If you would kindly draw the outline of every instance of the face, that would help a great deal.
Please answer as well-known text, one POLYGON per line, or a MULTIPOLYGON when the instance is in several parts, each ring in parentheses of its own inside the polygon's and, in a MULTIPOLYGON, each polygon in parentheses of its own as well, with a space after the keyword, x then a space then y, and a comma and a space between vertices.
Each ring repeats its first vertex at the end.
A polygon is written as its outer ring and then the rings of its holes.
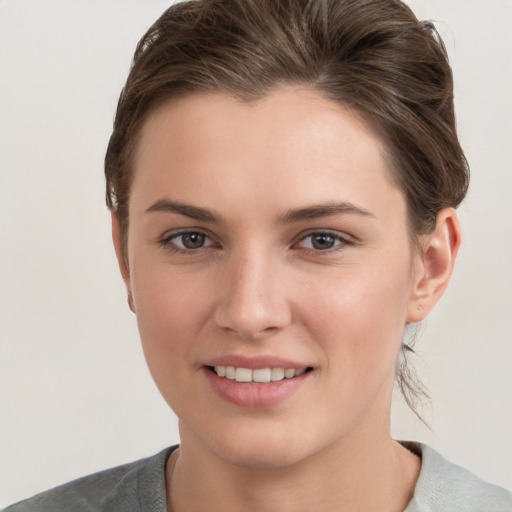
POLYGON ((129 214, 127 286, 132 295, 147 364, 164 398, 179 417, 182 443, 236 465, 265 467, 292 464, 336 446, 389 435, 389 408, 397 355, 409 317, 418 264, 409 240, 404 195, 392 182, 384 160, 384 146, 356 114, 310 90, 282 89, 253 104, 243 104, 225 95, 196 95, 168 103, 151 115, 143 129, 136 156, 129 214))

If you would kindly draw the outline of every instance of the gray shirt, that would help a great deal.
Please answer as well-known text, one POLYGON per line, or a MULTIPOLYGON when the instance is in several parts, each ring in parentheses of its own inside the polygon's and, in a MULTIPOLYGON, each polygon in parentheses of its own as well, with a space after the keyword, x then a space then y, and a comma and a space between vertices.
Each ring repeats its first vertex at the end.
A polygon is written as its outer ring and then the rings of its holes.
MULTIPOLYGON (((87 476, 42 493, 7 508, 4 512, 166 512, 165 469, 166 462, 176 445, 151 457, 87 476)), ((484 482, 466 470, 447 461, 433 449, 421 443, 403 442, 402 444, 422 458, 422 467, 415 489, 414 496, 404 512, 512 512, 512 494, 504 489, 484 482)))

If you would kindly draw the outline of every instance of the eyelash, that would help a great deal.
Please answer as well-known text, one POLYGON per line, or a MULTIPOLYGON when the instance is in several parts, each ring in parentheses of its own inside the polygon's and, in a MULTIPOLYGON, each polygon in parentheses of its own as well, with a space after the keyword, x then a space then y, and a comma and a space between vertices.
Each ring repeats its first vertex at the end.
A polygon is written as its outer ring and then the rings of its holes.
POLYGON ((211 244, 207 246, 203 246, 196 249, 186 248, 182 248, 177 246, 175 240, 181 237, 188 235, 190 236, 195 235, 199 235, 207 239, 212 241, 211 237, 205 233, 201 231, 197 230, 185 230, 165 236, 158 242, 159 245, 170 251, 175 253, 188 254, 201 251, 209 248, 211 244))
POLYGON ((318 230, 316 231, 312 231, 301 237, 298 242, 293 246, 295 246, 304 241, 315 236, 321 236, 328 237, 334 240, 335 246, 325 249, 303 248, 306 250, 313 253, 322 255, 323 254, 329 254, 336 251, 342 250, 348 246, 354 245, 354 241, 335 232, 324 230, 318 230))
MULTIPOLYGON (((211 237, 207 234, 198 230, 185 230, 163 237, 157 244, 174 253, 188 254, 197 253, 210 248, 214 243, 211 237), (184 248, 177 246, 175 240, 187 235, 199 235, 212 242, 208 245, 195 248, 184 248)), ((311 231, 301 237, 298 241, 293 244, 292 248, 298 247, 304 241, 315 236, 321 236, 328 237, 334 240, 335 245, 326 249, 304 248, 303 249, 316 255, 329 254, 333 252, 341 250, 348 246, 354 245, 354 241, 335 232, 323 230, 311 231)))

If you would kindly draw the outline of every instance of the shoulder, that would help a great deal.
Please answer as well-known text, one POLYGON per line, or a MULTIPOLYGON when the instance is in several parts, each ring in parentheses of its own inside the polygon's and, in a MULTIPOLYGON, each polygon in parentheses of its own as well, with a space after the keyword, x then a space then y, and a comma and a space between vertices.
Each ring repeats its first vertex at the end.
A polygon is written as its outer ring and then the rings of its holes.
POLYGON ((414 443, 404 442, 404 446, 422 457, 422 468, 415 489, 414 495, 405 512, 432 512, 441 510, 445 512, 457 511, 472 512, 512 512, 512 493, 500 487, 485 482, 470 472, 448 461, 433 449, 421 443, 414 443))
POLYGON ((168 448, 153 456, 83 477, 39 494, 33 497, 6 508, 3 512, 112 512, 121 510, 125 512, 135 512, 140 510, 143 501, 146 509, 158 512, 166 510, 165 489, 165 464, 170 454, 175 447, 168 448))

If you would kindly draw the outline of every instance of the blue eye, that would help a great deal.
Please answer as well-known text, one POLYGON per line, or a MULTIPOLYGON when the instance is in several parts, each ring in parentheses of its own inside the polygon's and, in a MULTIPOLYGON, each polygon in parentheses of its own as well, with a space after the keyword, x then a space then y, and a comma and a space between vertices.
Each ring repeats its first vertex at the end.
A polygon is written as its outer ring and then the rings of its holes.
POLYGON ((188 231, 175 234, 165 238, 162 242, 162 245, 166 246, 170 246, 176 250, 180 251, 191 251, 205 248, 213 245, 213 241, 208 236, 201 232, 193 231, 188 231))
POLYGON ((327 251, 331 249, 335 249, 340 246, 350 244, 351 242, 334 233, 326 232, 314 232, 316 233, 311 233, 304 237, 299 241, 298 246, 302 248, 318 251, 327 251))

